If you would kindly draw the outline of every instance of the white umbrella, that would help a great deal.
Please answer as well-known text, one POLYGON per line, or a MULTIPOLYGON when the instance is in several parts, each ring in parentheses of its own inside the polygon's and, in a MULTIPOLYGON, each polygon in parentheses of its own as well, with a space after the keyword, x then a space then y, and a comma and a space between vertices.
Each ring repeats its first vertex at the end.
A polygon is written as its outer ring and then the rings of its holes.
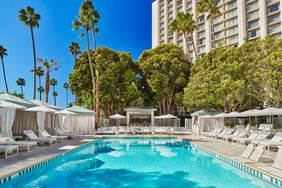
POLYGON ((124 116, 119 114, 115 114, 108 117, 111 119, 126 119, 126 116, 124 116))
POLYGON ((282 115, 282 109, 278 108, 277 108, 269 107, 271 108, 266 108, 262 110, 258 110, 252 114, 254 114, 254 116, 260 116, 275 115, 282 115))
POLYGON ((212 116, 214 118, 225 118, 223 117, 227 114, 225 113, 222 113, 212 116))
POLYGON ((44 125, 43 118, 45 122, 45 113, 49 112, 53 112, 53 113, 57 111, 53 109, 42 105, 40 106, 38 106, 31 108, 26 109, 26 111, 37 112, 37 119, 38 125, 39 123, 38 116, 39 115, 38 112, 41 112, 41 118, 40 116, 41 124, 42 125, 39 125, 39 129, 40 128, 44 129, 44 125))
POLYGON ((257 109, 254 109, 250 110, 244 111, 238 114, 238 116, 243 117, 245 117, 254 116, 256 112, 257 113, 259 111, 261 111, 257 109))
POLYGON ((165 114, 167 115, 156 116, 155 119, 178 119, 178 117, 176 116, 174 116, 170 114, 165 114))
POLYGON ((239 113, 240 112, 234 111, 233 112, 223 115, 223 117, 238 117, 239 113))
POLYGON ((120 120, 122 119, 126 119, 126 117, 122 115, 118 114, 114 114, 114 115, 108 117, 111 119, 116 119, 118 123, 118 126, 120 126, 120 120))

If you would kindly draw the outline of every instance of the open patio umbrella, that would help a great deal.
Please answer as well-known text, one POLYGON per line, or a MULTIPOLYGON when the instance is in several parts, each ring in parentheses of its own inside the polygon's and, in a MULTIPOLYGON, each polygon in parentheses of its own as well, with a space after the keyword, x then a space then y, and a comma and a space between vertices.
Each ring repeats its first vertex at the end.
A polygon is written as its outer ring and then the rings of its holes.
POLYGON ((156 116, 155 119, 178 119, 178 117, 176 116, 174 116, 170 114, 165 114, 167 115, 156 116))
POLYGON ((118 123, 118 126, 120 126, 120 122, 122 119, 126 119, 126 116, 124 116, 119 114, 115 114, 108 117, 111 119, 116 119, 118 123))
POLYGON ((25 111, 37 112, 37 121, 39 128, 44 129, 45 117, 46 113, 50 112, 54 112, 53 113, 57 111, 53 109, 45 106, 43 105, 40 106, 38 106, 31 108, 25 109, 25 111))

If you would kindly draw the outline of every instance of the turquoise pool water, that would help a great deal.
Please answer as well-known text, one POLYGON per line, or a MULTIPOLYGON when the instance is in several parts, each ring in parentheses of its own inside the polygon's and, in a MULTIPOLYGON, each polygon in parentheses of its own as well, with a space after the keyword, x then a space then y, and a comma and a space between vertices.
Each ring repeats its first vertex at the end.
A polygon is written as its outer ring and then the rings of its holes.
POLYGON ((0 185, 0 187, 25 187, 29 188, 40 187, 57 187, 61 188, 68 187, 73 187, 86 188, 95 187, 104 188, 113 187, 117 188, 122 187, 138 187, 150 188, 181 187, 198 188, 202 187, 209 188, 242 188, 271 187, 273 186, 234 167, 190 146, 188 142, 184 142, 171 138, 103 138, 76 150, 64 156, 25 174, 15 178, 7 183, 0 185))

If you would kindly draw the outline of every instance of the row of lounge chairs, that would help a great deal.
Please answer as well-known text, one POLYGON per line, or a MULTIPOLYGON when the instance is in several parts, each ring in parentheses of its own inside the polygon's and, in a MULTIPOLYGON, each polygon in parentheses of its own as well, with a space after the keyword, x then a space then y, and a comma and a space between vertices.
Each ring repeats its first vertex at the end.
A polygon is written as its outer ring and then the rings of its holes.
MULTIPOLYGON (((241 155, 237 156, 231 157, 231 159, 236 160, 243 163, 252 163, 262 161, 262 157, 266 149, 270 150, 270 148, 278 148, 278 152, 277 152, 274 160, 272 166, 267 166, 257 167, 271 174, 278 176, 282 178, 282 131, 274 132, 271 131, 273 125, 269 124, 261 124, 257 130, 251 132, 248 125, 245 130, 232 129, 228 128, 222 129, 217 129, 212 132, 208 133, 207 136, 228 141, 235 142, 242 144, 247 145, 247 146, 241 155), (270 139, 267 138, 272 135, 274 136, 270 139)), ((271 160, 271 159, 268 159, 268 163, 271 160)))
POLYGON ((102 127, 97 130, 96 134, 138 134, 165 134, 182 135, 186 135, 191 133, 186 128, 182 127, 153 127, 145 126, 147 127, 135 126, 120 126, 118 127, 115 126, 111 127, 102 127))
POLYGON ((19 151, 24 151, 29 152, 32 150, 37 149, 38 144, 47 144, 51 146, 59 141, 59 142, 63 142, 64 141, 68 138, 74 138, 78 135, 77 134, 66 132, 68 131, 59 128, 55 128, 54 130, 56 134, 56 135, 53 136, 50 134, 44 129, 40 129, 38 130, 39 134, 39 138, 32 130, 25 130, 24 129, 23 134, 27 137, 28 141, 16 141, 10 136, 4 133, 0 133, 0 153, 3 153, 5 158, 6 158, 18 155, 19 151))

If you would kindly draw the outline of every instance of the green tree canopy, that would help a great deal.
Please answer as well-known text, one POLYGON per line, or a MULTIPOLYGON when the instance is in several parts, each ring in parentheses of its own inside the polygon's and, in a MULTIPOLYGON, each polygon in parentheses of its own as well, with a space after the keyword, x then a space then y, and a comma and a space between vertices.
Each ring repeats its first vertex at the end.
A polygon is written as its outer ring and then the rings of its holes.
POLYGON ((142 76, 147 82, 149 87, 154 95, 149 96, 152 97, 150 100, 153 106, 158 106, 161 114, 172 113, 174 109, 178 106, 176 102, 178 101, 182 101, 183 92, 183 88, 187 85, 189 77, 189 71, 191 64, 187 57, 184 53, 182 49, 173 44, 165 44, 155 48, 155 49, 144 51, 139 58, 139 62, 142 72, 142 76))
MULTIPOLYGON (((130 54, 121 52, 117 52, 108 48, 104 47, 100 47, 95 51, 91 51, 92 62, 97 62, 93 65, 95 69, 99 71, 100 75, 100 88, 101 96, 100 94, 101 107, 106 115, 123 112, 123 110, 126 106, 142 104, 141 93, 138 89, 138 80, 136 76, 136 73, 132 67, 136 67, 136 63, 134 63, 130 54)), ((81 56, 77 58, 72 74, 70 74, 69 81, 71 91, 76 95, 78 103, 90 107, 93 103, 93 98, 91 84, 91 73, 89 67, 87 54, 85 51, 81 56)))

